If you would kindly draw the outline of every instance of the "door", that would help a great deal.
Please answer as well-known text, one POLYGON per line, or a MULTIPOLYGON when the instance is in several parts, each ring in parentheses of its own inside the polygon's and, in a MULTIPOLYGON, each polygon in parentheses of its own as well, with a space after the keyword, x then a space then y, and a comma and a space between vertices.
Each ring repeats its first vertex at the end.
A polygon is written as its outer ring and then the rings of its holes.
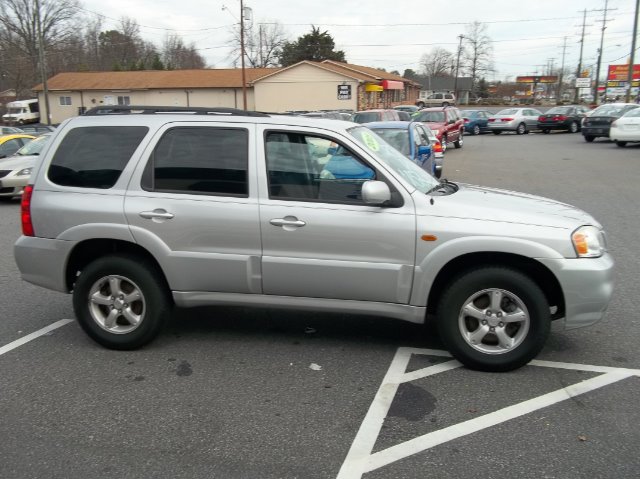
POLYGON ((125 213, 133 235, 137 242, 151 252, 162 265, 172 290, 176 291, 260 293, 260 235, 255 173, 250 161, 254 155, 253 125, 219 123, 208 125, 183 123, 167 127, 156 136, 160 139, 142 158, 142 166, 132 178, 125 201, 125 213))
POLYGON ((265 139, 259 155, 260 172, 260 219, 263 251, 262 264, 263 293, 272 295, 373 301, 391 303, 408 303, 413 278, 416 235, 414 207, 411 197, 387 179, 371 164, 354 152, 353 143, 311 129, 266 129, 257 136, 265 139), (360 192, 362 183, 373 179, 387 181, 400 201, 395 207, 368 206, 363 203, 360 192))
POLYGON ((530 109, 525 109, 524 111, 525 117, 525 121, 527 125, 528 129, 533 129, 537 128, 537 122, 539 117, 542 113, 536 110, 530 109))

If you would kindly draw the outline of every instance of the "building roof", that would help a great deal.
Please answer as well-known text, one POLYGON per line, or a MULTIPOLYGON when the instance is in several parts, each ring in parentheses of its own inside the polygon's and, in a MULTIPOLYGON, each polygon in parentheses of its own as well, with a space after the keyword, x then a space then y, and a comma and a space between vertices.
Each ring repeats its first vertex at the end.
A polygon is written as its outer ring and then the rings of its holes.
MULTIPOLYGON (((66 72, 57 74, 48 80, 48 89, 53 91, 82 90, 128 90, 161 89, 208 88, 242 88, 242 69, 199 69, 197 70, 145 71, 114 71, 92 72, 66 72)), ((256 69, 246 68, 245 75, 247 83, 281 69, 275 68, 262 68, 256 69)), ((43 91, 43 84, 38 84, 32 89, 36 91, 43 91)))
POLYGON ((321 69, 330 71, 334 73, 337 73, 350 78, 363 81, 373 81, 373 76, 363 74, 356 71, 343 69, 323 62, 317 62, 306 60, 304 60, 280 69, 275 69, 267 74, 257 78, 252 83, 258 82, 270 77, 294 68, 300 65, 305 64, 313 66, 321 69))
POLYGON ((380 70, 375 68, 329 60, 324 60, 322 64, 330 66, 334 69, 338 70, 356 72, 378 80, 391 80, 414 84, 418 85, 419 84, 410 79, 391 73, 380 70))

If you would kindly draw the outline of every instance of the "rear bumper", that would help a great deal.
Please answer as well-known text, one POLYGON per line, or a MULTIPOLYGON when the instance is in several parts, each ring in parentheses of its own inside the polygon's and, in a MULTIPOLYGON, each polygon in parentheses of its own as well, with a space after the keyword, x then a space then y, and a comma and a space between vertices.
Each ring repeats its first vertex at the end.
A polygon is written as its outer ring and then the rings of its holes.
POLYGON ((584 136, 601 137, 608 137, 610 132, 610 126, 582 126, 582 133, 584 136))
POLYGON ((617 128, 611 128, 609 136, 610 136, 611 140, 615 141, 619 141, 640 142, 640 130, 634 130, 628 131, 617 128))
POLYGON ((539 122, 537 123, 537 127, 538 129, 559 130, 569 130, 570 128, 570 123, 550 123, 539 122))
POLYGON ((573 329, 592 325, 603 318, 612 296, 614 284, 613 280, 614 262, 612 257, 607 253, 599 258, 559 259, 538 259, 541 263, 545 264, 555 275, 561 285, 565 301, 565 317, 563 321, 565 329, 573 329))
POLYGON ((22 278, 26 281, 45 288, 63 292, 69 292, 66 286, 65 274, 66 270, 66 261, 77 242, 34 237, 20 236, 14 246, 14 257, 22 278))
POLYGON ((517 126, 520 123, 512 122, 509 122, 505 123, 488 123, 488 128, 491 130, 516 130, 517 126))

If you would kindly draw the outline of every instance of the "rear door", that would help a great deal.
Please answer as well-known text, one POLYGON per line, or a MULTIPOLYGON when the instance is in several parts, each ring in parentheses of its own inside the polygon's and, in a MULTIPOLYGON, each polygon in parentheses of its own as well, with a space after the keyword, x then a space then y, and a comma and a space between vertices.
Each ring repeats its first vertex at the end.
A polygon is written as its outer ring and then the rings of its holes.
POLYGON ((411 196, 359 155, 357 146, 341 137, 319 130, 294 127, 271 128, 258 126, 258 137, 264 140, 258 151, 260 199, 260 218, 263 252, 262 260, 263 290, 265 294, 285 296, 374 301, 408 304, 413 277, 416 236, 415 211, 411 196), (367 206, 363 203, 360 192, 362 183, 370 179, 385 180, 402 200, 400 206, 392 207, 367 206))
POLYGON ((252 159, 255 153, 254 125, 238 123, 196 123, 182 122, 166 125, 154 138, 154 142, 145 153, 130 183, 125 202, 125 212, 134 238, 160 261, 173 291, 260 293, 260 232, 254 163, 252 159))

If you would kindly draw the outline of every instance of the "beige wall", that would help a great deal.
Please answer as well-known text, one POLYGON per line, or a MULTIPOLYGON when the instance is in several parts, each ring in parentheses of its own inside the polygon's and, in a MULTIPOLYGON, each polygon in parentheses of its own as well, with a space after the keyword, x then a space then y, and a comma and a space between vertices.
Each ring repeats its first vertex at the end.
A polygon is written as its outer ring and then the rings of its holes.
POLYGON ((311 65, 302 64, 254 83, 256 102, 256 110, 268 112, 281 112, 295 110, 357 109, 358 81, 311 65), (351 100, 337 100, 337 86, 343 84, 351 84, 351 100))
MULTIPOLYGON (((49 98, 51 113, 51 123, 57 124, 71 117, 78 115, 79 108, 83 106, 87 109, 106 104, 110 101, 116 105, 118 101, 118 96, 130 96, 130 105, 167 106, 220 107, 243 108, 243 97, 241 88, 213 88, 209 89, 191 89, 187 92, 183 89, 152 90, 142 91, 100 91, 68 92, 49 91, 49 98), (71 105, 61 105, 61 97, 71 97, 71 105)), ((40 106, 42 123, 46 123, 46 110, 43 93, 39 92, 38 97, 40 106)), ((250 111, 255 109, 253 89, 247 88, 247 107, 250 111)))

